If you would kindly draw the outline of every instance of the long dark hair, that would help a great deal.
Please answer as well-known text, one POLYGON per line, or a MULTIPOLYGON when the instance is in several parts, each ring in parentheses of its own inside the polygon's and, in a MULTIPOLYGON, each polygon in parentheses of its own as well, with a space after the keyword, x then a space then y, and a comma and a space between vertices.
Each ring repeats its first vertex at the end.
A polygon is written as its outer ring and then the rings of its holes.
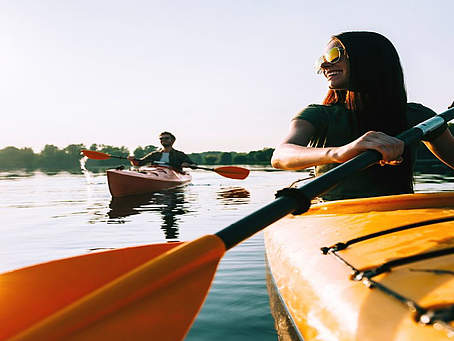
MULTIPOLYGON (((386 37, 374 32, 356 31, 358 32, 345 32, 332 37, 339 41, 345 48, 350 68, 349 87, 345 90, 330 90, 323 101, 325 105, 342 104, 356 114, 359 135, 371 130, 380 131, 389 135, 394 136, 408 128, 407 115, 407 99, 402 68, 398 54, 394 46, 386 37)), ((411 180, 407 185, 412 189, 412 155, 407 149, 404 154, 404 163, 396 168, 386 167, 392 173, 397 170, 403 177, 411 180)))
POLYGON ((349 86, 347 90, 329 90, 323 104, 332 104, 342 102, 349 109, 357 113, 361 132, 372 130, 379 130, 391 135, 395 135, 407 128, 406 109, 407 99, 402 68, 397 51, 389 40, 380 34, 373 32, 345 32, 332 37, 339 40, 345 48, 350 66, 350 73, 349 86))

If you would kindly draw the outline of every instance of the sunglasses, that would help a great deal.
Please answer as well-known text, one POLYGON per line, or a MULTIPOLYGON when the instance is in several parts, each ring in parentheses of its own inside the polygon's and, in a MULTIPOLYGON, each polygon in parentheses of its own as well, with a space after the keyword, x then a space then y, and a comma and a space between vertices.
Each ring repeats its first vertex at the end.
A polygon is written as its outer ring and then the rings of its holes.
POLYGON ((161 137, 158 139, 163 140, 168 140, 172 138, 170 137, 161 137))
POLYGON ((322 73, 322 69, 321 65, 324 63, 334 64, 338 62, 344 57, 345 53, 344 49, 341 47, 333 47, 326 51, 317 61, 315 67, 317 71, 317 75, 322 73))

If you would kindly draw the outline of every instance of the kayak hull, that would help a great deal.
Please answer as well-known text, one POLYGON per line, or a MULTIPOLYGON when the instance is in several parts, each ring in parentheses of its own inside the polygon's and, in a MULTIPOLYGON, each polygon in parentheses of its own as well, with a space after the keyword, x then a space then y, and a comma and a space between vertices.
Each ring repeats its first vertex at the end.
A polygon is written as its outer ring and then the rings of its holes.
POLYGON ((305 214, 298 216, 289 215, 265 229, 266 255, 269 273, 268 282, 272 308, 277 307, 281 311, 273 311, 277 328, 283 339, 326 340, 446 340, 454 323, 448 321, 444 326, 416 322, 422 315, 407 306, 413 301, 417 308, 430 309, 453 306, 454 302, 454 255, 450 252, 440 256, 417 260, 391 268, 368 279, 360 276, 352 277, 352 273, 366 274, 371 270, 389 262, 454 248, 454 193, 434 193, 347 200, 316 205, 305 214), (345 250, 330 249, 327 255, 322 254, 320 248, 353 241, 345 250), (384 292, 379 287, 387 288, 408 300, 402 301, 384 292), (390 229, 412 225, 416 227, 395 231, 390 229), (374 233, 372 237, 357 241, 359 237, 367 236, 374 233), (292 338, 283 338, 291 334, 292 338))
POLYGON ((189 173, 181 173, 169 167, 157 166, 155 167, 142 167, 139 171, 125 170, 107 170, 107 179, 110 192, 113 197, 122 197, 132 195, 151 193, 162 190, 174 188, 187 184, 193 179, 189 173))

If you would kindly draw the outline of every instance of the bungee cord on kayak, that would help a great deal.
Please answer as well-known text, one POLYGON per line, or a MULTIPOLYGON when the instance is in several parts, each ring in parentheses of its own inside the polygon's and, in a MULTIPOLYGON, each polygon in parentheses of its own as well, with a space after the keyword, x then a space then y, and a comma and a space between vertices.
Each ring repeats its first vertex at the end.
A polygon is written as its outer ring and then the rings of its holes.
MULTIPOLYGON (((421 261, 454 254, 454 247, 403 257, 386 262, 372 268, 361 270, 353 265, 341 256, 340 252, 353 244, 374 238, 385 236, 389 234, 423 226, 439 224, 445 222, 454 221, 454 216, 439 219, 435 219, 394 228, 378 233, 356 238, 346 243, 338 242, 334 246, 321 248, 322 254, 335 256, 340 262, 348 267, 352 272, 350 279, 360 282, 370 289, 377 289, 383 292, 384 294, 392 297, 409 308, 410 312, 416 312, 415 320, 425 325, 430 325, 445 330, 450 337, 454 332, 454 327, 449 324, 454 321, 454 303, 440 307, 436 305, 429 307, 423 307, 414 300, 406 296, 405 293, 395 291, 390 287, 383 284, 378 281, 373 280, 373 277, 390 272, 397 267, 414 263, 421 261)), ((418 272, 431 272, 438 275, 454 274, 454 272, 445 270, 435 269, 409 269, 409 271, 418 272)))
POLYGON ((444 339, 454 333, 454 303, 452 299, 453 275, 454 243, 452 237, 454 195, 447 193, 424 193, 330 202, 313 206, 306 214, 287 217, 277 222, 265 231, 265 243, 270 271, 281 298, 289 310, 289 316, 304 338, 328 330, 338 333, 345 339, 363 339, 368 335, 371 340, 390 339, 397 333, 405 340, 444 339), (344 321, 339 311, 354 317, 350 322, 344 321), (366 292, 356 281, 373 290, 366 292), (305 319, 306 315, 316 319, 317 323, 305 319), (340 236, 351 237, 338 242, 340 236), (333 245, 319 249, 327 242, 333 245), (402 310, 397 302, 408 309, 402 310))
POLYGON ((454 221, 454 215, 446 217, 428 220, 401 226, 390 229, 388 229, 373 233, 363 236, 352 239, 346 242, 340 242, 336 243, 332 246, 326 247, 321 247, 320 251, 324 254, 331 252, 339 251, 345 249, 353 244, 368 240, 374 238, 381 236, 414 228, 445 222, 454 221))

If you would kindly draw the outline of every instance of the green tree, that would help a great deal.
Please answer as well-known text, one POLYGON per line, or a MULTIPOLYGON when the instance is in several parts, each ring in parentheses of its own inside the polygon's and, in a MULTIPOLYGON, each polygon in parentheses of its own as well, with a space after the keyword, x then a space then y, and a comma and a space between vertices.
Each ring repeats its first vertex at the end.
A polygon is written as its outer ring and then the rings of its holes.
POLYGON ((135 149, 133 155, 134 153, 135 158, 141 158, 150 153, 158 149, 157 148, 157 147, 152 145, 148 145, 143 148, 140 146, 135 149))
POLYGON ((71 144, 64 148, 63 150, 65 154, 65 168, 68 169, 75 169, 80 167, 80 159, 82 158, 81 151, 82 150, 87 148, 82 144, 71 144))
POLYGON ((247 164, 248 162, 248 158, 247 154, 243 153, 239 153, 235 155, 234 155, 233 159, 233 163, 236 164, 247 164))
POLYGON ((26 147, 21 149, 20 150, 20 155, 19 160, 20 166, 21 168, 30 169, 34 169, 36 168, 37 156, 31 148, 26 147))
POLYGON ((230 152, 224 152, 220 154, 219 163, 219 164, 228 165, 232 164, 233 159, 232 157, 232 153, 230 152))
POLYGON ((264 148, 264 149, 257 151, 253 151, 248 153, 249 161, 250 164, 269 164, 271 160, 272 155, 274 151, 274 149, 270 148, 264 148))
POLYGON ((216 155, 206 155, 205 154, 204 159, 205 164, 212 165, 213 165, 217 164, 218 158, 216 155))
MULTIPOLYGON (((80 168, 80 150, 87 148, 82 144, 71 144, 61 150, 54 145, 48 144, 44 148, 39 154, 35 154, 31 148, 24 148, 20 149, 10 146, 0 150, 0 169, 10 170, 11 169, 34 169, 38 168, 52 170, 50 171, 64 169, 68 170, 80 168)), ((192 153, 188 155, 194 162, 201 165, 206 164, 269 164, 274 149, 270 148, 265 148, 258 151, 251 151, 247 153, 210 151, 199 153, 192 153)), ((128 148, 101 144, 92 144, 88 149, 116 156, 128 157, 129 153, 128 148)), ((111 158, 106 160, 96 160, 90 159, 86 166, 98 168, 111 168, 120 165, 130 166, 128 161, 115 158, 111 158)), ((154 145, 149 145, 144 147, 139 146, 134 151, 135 157, 139 158, 157 149, 154 145)), ((453 129, 454 125, 450 124, 450 128, 453 129)))
POLYGON ((46 169, 64 169, 65 167, 66 155, 64 151, 59 149, 57 146, 47 144, 44 148, 39 155, 39 167, 46 169))
POLYGON ((196 162, 194 163, 201 165, 199 164, 204 164, 203 161, 203 159, 201 153, 190 153, 192 154, 188 154, 188 155, 193 162, 196 162))
POLYGON ((1 150, 0 151, 0 169, 8 170, 15 169, 23 169, 21 168, 30 169, 34 169, 36 162, 36 156, 31 148, 25 148, 19 149, 12 146, 8 146, 1 150))
MULTIPOLYGON (((90 160, 87 163, 90 167, 93 166, 105 168, 110 168, 115 167, 121 165, 130 165, 129 161, 116 158, 112 158, 105 160, 90 160)), ((117 147, 114 146, 101 144, 96 146, 98 151, 115 156, 118 156, 126 158, 129 154, 129 150, 125 146, 117 147)))

